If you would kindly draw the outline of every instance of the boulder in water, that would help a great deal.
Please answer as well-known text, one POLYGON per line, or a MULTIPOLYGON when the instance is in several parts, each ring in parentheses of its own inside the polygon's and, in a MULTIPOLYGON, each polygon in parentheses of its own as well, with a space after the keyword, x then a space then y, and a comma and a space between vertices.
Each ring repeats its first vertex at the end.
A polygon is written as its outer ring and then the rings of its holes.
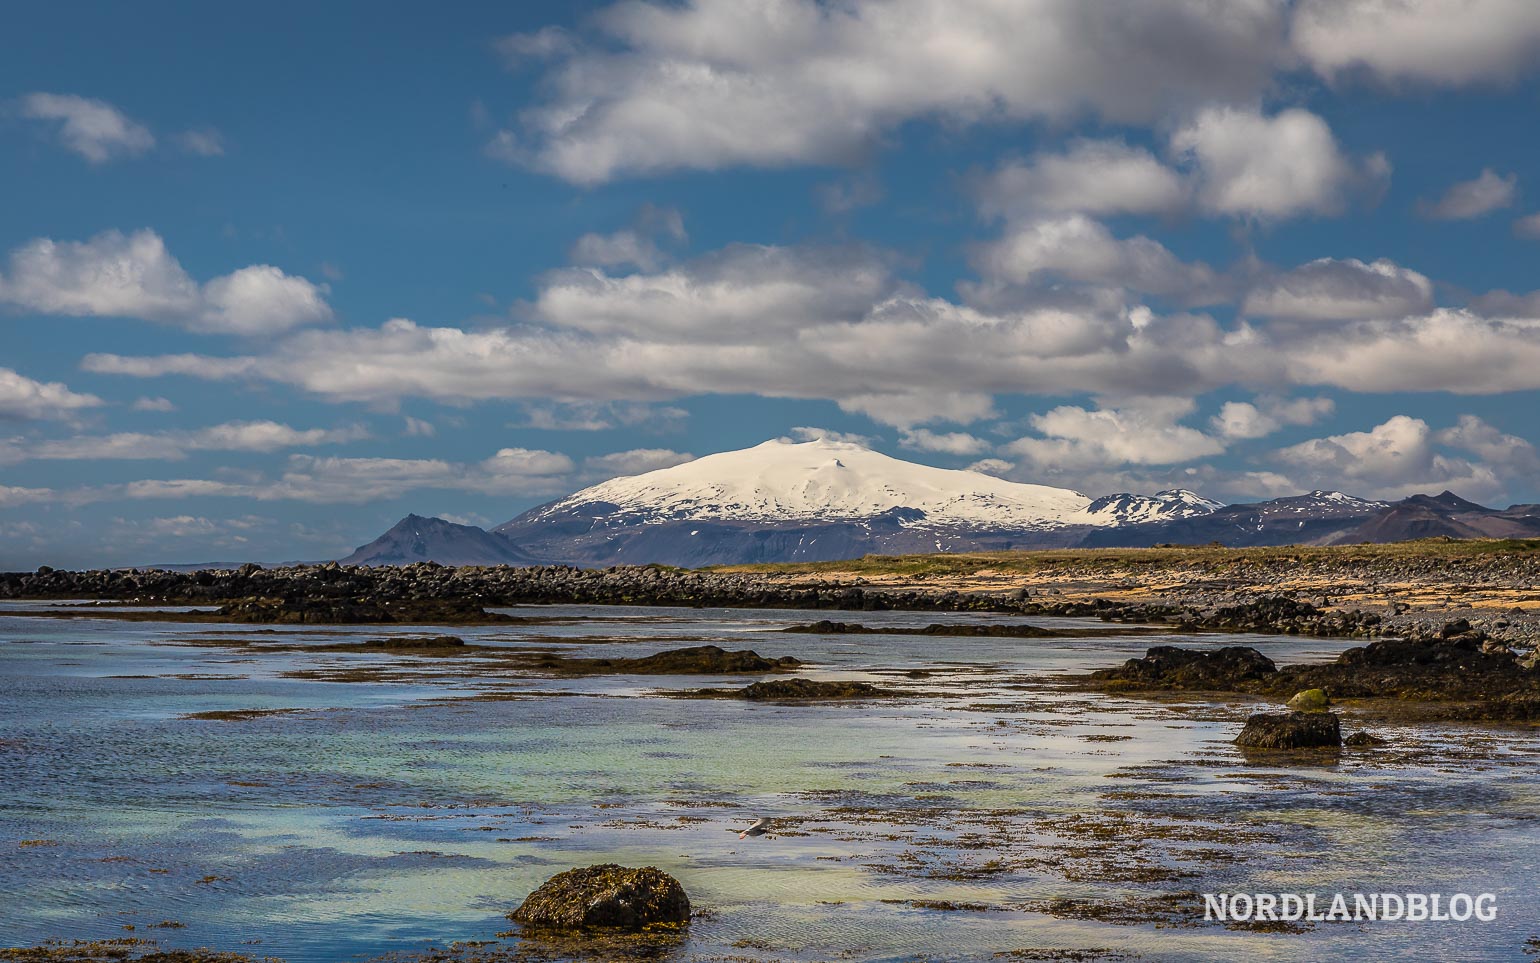
POLYGON ((1303 748, 1340 747, 1342 743, 1339 718, 1335 713, 1295 711, 1284 715, 1258 713, 1251 715, 1235 742, 1238 747, 1255 749, 1298 749, 1303 748))
POLYGON ((1299 692, 1287 701, 1287 708, 1299 712, 1324 712, 1330 707, 1331 703, 1325 691, 1319 688, 1313 688, 1299 692))
POLYGON ((567 870, 553 877, 533 892, 508 918, 524 926, 537 929, 582 930, 600 929, 635 931, 678 928, 688 924, 691 911, 690 902, 683 888, 675 878, 653 867, 631 868, 612 863, 567 870))

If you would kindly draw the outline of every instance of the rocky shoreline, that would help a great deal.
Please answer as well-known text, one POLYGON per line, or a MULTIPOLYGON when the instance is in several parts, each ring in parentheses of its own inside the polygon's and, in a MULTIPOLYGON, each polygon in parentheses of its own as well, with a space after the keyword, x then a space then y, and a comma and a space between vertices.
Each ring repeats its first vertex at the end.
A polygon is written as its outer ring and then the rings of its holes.
MULTIPOLYGON (((1103 581, 1104 594, 1069 593, 1023 576, 973 591, 911 584, 851 584, 863 580, 793 579, 757 572, 679 570, 660 566, 628 566, 599 570, 560 566, 452 568, 426 563, 400 567, 306 566, 186 572, 94 570, 0 574, 0 600, 69 601, 30 613, 49 616, 259 624, 499 624, 531 621, 492 609, 541 603, 858 611, 991 612, 1027 617, 1081 617, 1181 634, 1210 632, 1276 634, 1355 639, 1371 643, 1326 666, 1276 667, 1256 650, 1231 648, 1206 659, 1170 646, 1153 649, 1147 658, 1097 674, 1092 686, 1117 691, 1205 690, 1275 696, 1320 687, 1342 697, 1437 704, 1444 718, 1526 720, 1540 717, 1540 679, 1535 644, 1540 637, 1540 610, 1486 611, 1448 619, 1389 594, 1384 606, 1348 605, 1324 593, 1309 595, 1287 585, 1284 559, 1241 580, 1236 573, 1256 561, 1210 567, 1209 577, 1165 584, 1160 592, 1129 593, 1127 579, 1103 581), (200 611, 144 611, 159 606, 198 606, 200 611)), ((1383 587, 1393 575, 1405 594, 1425 590, 1438 574, 1453 593, 1464 579, 1490 581, 1494 569, 1505 569, 1516 591, 1526 591, 1540 568, 1530 556, 1486 555, 1459 565, 1413 560, 1423 579, 1407 581, 1409 565, 1404 559, 1377 574, 1383 587)), ((909 634, 1100 635, 1108 630, 1047 630, 1023 624, 964 628, 939 624, 906 630, 909 634)), ((821 620, 788 631, 855 633, 879 631, 859 623, 821 620)), ((737 654, 721 653, 713 665, 737 654)))
POLYGON ((1497 555, 1478 558, 1474 566, 1418 559, 1412 572, 1404 559, 1375 573, 1357 564, 1356 581, 1371 580, 1384 591, 1375 605, 1359 594, 1302 590, 1284 576, 1309 574, 1308 586, 1324 574, 1319 563, 1303 574, 1287 557, 1268 567, 1249 562, 1209 568, 1207 576, 1176 566, 1145 573, 1146 592, 1131 593, 1127 574, 1095 581, 1090 571, 1073 572, 1083 589, 1072 592, 1025 574, 971 590, 924 584, 878 584, 863 578, 801 578, 753 572, 683 570, 657 566, 622 566, 606 569, 545 566, 448 567, 427 563, 398 567, 324 565, 183 572, 160 570, 52 570, 0 574, 0 600, 83 601, 140 606, 219 606, 198 619, 260 624, 493 623, 511 619, 485 609, 530 604, 580 604, 869 611, 992 612, 1026 616, 1090 617, 1109 622, 1163 625, 1178 631, 1250 632, 1350 638, 1435 637, 1454 621, 1521 651, 1540 643, 1540 606, 1451 610, 1402 601, 1441 583, 1451 593, 1499 578, 1519 594, 1540 585, 1540 559, 1497 555))

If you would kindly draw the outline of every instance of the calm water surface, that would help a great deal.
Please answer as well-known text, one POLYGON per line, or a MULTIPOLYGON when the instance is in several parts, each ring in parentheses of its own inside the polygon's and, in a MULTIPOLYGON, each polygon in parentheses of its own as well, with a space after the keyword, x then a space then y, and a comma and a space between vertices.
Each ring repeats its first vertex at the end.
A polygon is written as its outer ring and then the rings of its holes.
MULTIPOLYGON (((0 605, 0 945, 132 935, 299 961, 334 961, 490 939, 513 928, 503 915, 553 872, 601 861, 655 865, 679 877, 703 915, 668 960, 983 960, 1077 948, 1093 958, 1526 960, 1525 941, 1540 935, 1540 782, 1532 731, 1450 726, 1375 727, 1392 746, 1306 767, 1246 759, 1228 743, 1253 704, 1134 700, 1063 691, 1048 676, 1114 664, 1164 640, 1144 637, 1042 640, 781 634, 781 628, 819 616, 804 612, 554 607, 515 610, 563 622, 453 630, 469 642, 558 649, 576 655, 638 655, 704 641, 808 660, 810 677, 866 679, 914 693, 914 698, 859 705, 782 705, 670 698, 677 690, 746 684, 746 677, 474 678, 446 658, 255 651, 205 641, 329 643, 420 631, 402 627, 327 630, 23 618, 0 605), (1202 892, 1494 892, 1501 913, 1495 923, 1323 923, 1298 934, 1239 931, 1194 920, 1181 893, 1202 892), (393 666, 389 681, 320 682, 291 672, 393 666), (740 842, 735 833, 757 813, 780 818, 778 836, 740 842), (187 713, 238 709, 300 710, 237 721, 188 720, 187 713)), ((1345 646, 1340 642, 1246 636, 1278 662, 1328 659, 1345 646)), ((1002 616, 849 612, 835 617, 883 625, 1002 620, 1002 616)), ((1236 638, 1201 635, 1182 644, 1234 645, 1236 638)))

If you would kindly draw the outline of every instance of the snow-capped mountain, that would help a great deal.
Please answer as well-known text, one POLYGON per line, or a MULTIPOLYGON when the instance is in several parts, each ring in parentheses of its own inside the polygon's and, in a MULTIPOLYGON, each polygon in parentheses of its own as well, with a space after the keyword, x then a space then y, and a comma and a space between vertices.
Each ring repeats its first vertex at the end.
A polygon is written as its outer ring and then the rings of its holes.
POLYGON ((1096 500, 1072 490, 1015 482, 974 471, 943 469, 897 459, 855 444, 824 439, 800 443, 778 440, 631 477, 612 479, 532 510, 495 529, 535 556, 591 564, 631 561, 694 565, 754 561, 829 560, 875 554, 1068 546, 1078 543, 1088 530, 1198 514, 1219 505, 1190 492, 1168 491, 1155 496, 1121 495, 1096 500))
POLYGON ((1098 547, 1220 543, 1233 546, 1317 543, 1386 536, 1400 531, 1520 531, 1535 523, 1531 516, 1440 502, 1431 509, 1413 499, 1394 507, 1329 490, 1242 505, 1225 505, 1184 489, 1149 494, 1118 493, 1093 499, 1072 490, 1009 481, 975 471, 943 469, 905 461, 850 443, 824 439, 800 443, 777 440, 630 477, 615 478, 528 511, 490 532, 413 515, 347 560, 369 564, 398 564, 429 559, 447 564, 562 563, 584 565, 659 563, 687 566, 755 562, 839 560, 864 555, 1072 547, 1098 547), (1421 517, 1436 508, 1439 520, 1421 517), (1401 512, 1386 522, 1383 513, 1401 512))
POLYGON ((1152 496, 1127 493, 1119 493, 1100 497, 1091 502, 1073 521, 1098 527, 1152 523, 1206 515, 1224 507, 1224 503, 1209 499, 1185 489, 1171 489, 1158 492, 1152 496))
POLYGON ((748 449, 713 454, 681 465, 600 483, 521 516, 531 522, 582 511, 585 506, 605 506, 605 515, 645 523, 676 521, 793 522, 870 519, 899 509, 907 523, 937 526, 958 525, 989 529, 1032 529, 1076 523, 1092 499, 1071 490, 1013 482, 974 471, 942 469, 897 459, 855 444, 821 439, 801 443, 773 440, 748 449))
POLYGON ((1109 528, 1089 530, 1082 544, 1097 547, 1219 543, 1232 546, 1328 543, 1387 508, 1387 503, 1362 499, 1339 492, 1318 490, 1304 495, 1283 497, 1256 503, 1225 505, 1206 512, 1185 517, 1177 516, 1145 522, 1132 522, 1109 528))

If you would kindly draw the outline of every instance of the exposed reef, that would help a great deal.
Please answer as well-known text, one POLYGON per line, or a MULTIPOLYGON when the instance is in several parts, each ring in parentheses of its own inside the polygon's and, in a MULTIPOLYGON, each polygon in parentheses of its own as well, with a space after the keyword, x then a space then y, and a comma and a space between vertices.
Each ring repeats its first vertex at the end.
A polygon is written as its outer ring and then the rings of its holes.
POLYGON ((1540 668, 1522 662, 1513 651, 1459 620, 1446 624, 1438 633, 1383 639, 1343 652, 1332 663, 1278 666, 1254 648, 1235 646, 1206 652, 1169 646, 1152 647, 1144 657, 1069 680, 1076 685, 1108 692, 1205 691, 1245 693, 1295 701, 1317 689, 1321 694, 1307 701, 1386 700, 1421 704, 1424 716, 1457 719, 1522 721, 1540 719, 1540 668))

